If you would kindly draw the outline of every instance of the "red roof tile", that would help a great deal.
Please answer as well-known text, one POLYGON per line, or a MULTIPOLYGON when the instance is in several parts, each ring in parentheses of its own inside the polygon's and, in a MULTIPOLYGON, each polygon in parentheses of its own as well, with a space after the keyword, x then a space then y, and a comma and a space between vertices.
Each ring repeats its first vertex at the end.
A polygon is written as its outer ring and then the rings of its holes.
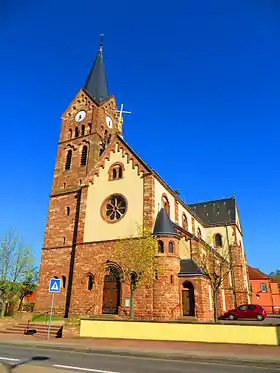
POLYGON ((249 279, 251 280, 266 279, 270 279, 270 276, 267 275, 259 270, 260 269, 250 267, 249 265, 248 267, 249 279))

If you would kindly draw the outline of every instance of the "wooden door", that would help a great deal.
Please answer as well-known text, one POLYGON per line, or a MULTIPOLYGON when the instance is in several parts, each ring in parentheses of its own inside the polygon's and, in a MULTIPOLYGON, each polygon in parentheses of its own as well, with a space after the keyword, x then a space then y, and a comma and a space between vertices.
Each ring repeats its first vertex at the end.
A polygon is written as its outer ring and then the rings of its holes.
POLYGON ((190 298, 189 289, 183 289, 182 294, 182 298, 183 312, 183 316, 189 316, 190 314, 190 298))
POLYGON ((119 282, 117 281, 105 281, 104 283, 103 296, 103 314, 118 314, 119 298, 119 282))

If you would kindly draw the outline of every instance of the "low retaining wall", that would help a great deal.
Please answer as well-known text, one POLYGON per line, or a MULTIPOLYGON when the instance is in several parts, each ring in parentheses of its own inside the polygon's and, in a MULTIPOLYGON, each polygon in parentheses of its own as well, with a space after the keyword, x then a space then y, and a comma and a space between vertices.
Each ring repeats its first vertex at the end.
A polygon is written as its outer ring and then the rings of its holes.
POLYGON ((262 345, 280 345, 280 326, 264 325, 257 326, 255 325, 241 325, 209 324, 198 324, 167 322, 126 321, 108 320, 97 320, 86 319, 81 320, 80 333, 80 337, 105 338, 121 339, 175 341, 196 342, 221 343, 243 344, 262 345))

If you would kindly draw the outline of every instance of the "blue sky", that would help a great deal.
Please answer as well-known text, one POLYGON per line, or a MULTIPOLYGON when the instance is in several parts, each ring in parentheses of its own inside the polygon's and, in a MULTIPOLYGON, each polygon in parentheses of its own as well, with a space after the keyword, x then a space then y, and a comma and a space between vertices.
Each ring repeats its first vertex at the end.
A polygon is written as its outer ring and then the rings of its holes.
POLYGON ((127 0, 99 2, 85 0, 79 4, 71 0, 51 0, 46 2, 27 0, 23 6, 21 0, 7 1, 0 2, 1 81, 1 143, 0 151, 1 197, 0 235, 14 228, 36 252, 36 260, 40 259, 60 127, 60 117, 85 81, 97 51, 100 33, 105 33, 104 55, 110 93, 116 95, 117 102, 134 113, 124 121, 125 138, 144 160, 149 164, 175 189, 179 189, 183 199, 189 203, 228 197, 235 193, 240 212, 244 232, 245 248, 249 263, 268 272, 280 268, 279 221, 280 202, 279 196, 280 78, 280 3, 276 0, 237 0, 233 1, 203 0, 162 2, 144 0, 135 4, 127 0))

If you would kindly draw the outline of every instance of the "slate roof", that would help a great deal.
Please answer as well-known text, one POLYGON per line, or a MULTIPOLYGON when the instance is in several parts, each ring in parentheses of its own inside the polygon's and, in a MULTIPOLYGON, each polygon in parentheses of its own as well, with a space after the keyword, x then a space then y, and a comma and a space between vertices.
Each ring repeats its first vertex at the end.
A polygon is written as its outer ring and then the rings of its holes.
POLYGON ((89 95, 92 99, 98 103, 101 103, 109 97, 105 68, 103 57, 103 42, 101 41, 99 50, 96 58, 85 84, 84 89, 89 95))
POLYGON ((162 207, 160 211, 158 212, 154 227, 153 233, 156 237, 161 235, 166 236, 181 237, 180 236, 177 232, 165 209, 162 207))
POLYGON ((271 277, 264 273, 259 270, 259 269, 248 266, 249 281, 250 280, 265 280, 270 279, 272 283, 277 281, 271 278, 271 277))
POLYGON ((203 276, 204 274, 202 270, 194 260, 190 259, 183 259, 181 260, 180 261, 180 268, 179 277, 184 277, 199 276, 203 276))
POLYGON ((188 205, 195 214, 203 221, 206 226, 216 226, 226 224, 230 224, 235 223, 236 219, 236 206, 235 197, 230 198, 212 201, 193 204, 188 205))

